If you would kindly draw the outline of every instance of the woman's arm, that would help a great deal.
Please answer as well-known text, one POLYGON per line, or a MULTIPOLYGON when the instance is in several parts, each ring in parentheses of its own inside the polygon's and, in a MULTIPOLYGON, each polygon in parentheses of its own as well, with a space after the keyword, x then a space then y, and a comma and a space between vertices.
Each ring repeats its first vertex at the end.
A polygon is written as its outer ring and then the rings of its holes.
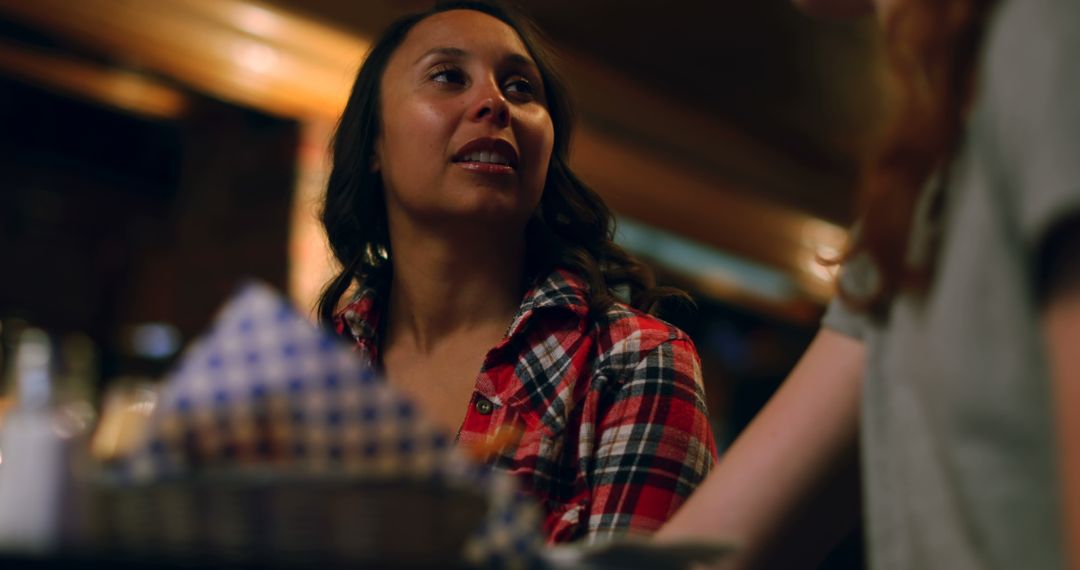
POLYGON ((725 568, 769 567, 786 568, 813 567, 857 519, 859 499, 858 470, 858 422, 861 379, 865 355, 862 342, 825 328, 817 336, 784 384, 725 454, 710 477, 656 537, 667 542, 702 539, 736 542, 740 551, 724 564, 725 568))
POLYGON ((1051 369, 1058 434, 1059 463, 1064 503, 1064 534, 1070 568, 1080 569, 1080 219, 1074 219, 1051 234, 1043 251, 1041 263, 1044 306, 1043 323, 1051 369))
POLYGON ((638 357, 610 397, 610 404, 597 426, 595 466, 591 474, 592 497, 585 514, 585 540, 590 541, 623 534, 650 534, 662 525, 705 479, 716 459, 716 450, 707 416, 699 358, 689 339, 666 340, 638 357))
POLYGON ((1069 568, 1080 569, 1080 291, 1068 297, 1051 300, 1044 314, 1044 328, 1050 352, 1058 434, 1060 476, 1063 483, 1065 543, 1068 549, 1069 568))

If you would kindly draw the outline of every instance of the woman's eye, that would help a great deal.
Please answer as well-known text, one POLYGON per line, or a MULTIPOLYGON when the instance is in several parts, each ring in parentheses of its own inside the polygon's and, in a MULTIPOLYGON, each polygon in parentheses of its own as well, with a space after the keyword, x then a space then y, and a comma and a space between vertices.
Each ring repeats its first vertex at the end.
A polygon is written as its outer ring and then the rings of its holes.
POLYGON ((464 74, 461 70, 454 68, 441 68, 433 71, 429 78, 436 83, 455 84, 461 85, 465 83, 466 79, 464 74))
POLYGON ((532 97, 536 95, 535 90, 531 82, 524 78, 515 78, 504 85, 507 92, 515 95, 532 97))

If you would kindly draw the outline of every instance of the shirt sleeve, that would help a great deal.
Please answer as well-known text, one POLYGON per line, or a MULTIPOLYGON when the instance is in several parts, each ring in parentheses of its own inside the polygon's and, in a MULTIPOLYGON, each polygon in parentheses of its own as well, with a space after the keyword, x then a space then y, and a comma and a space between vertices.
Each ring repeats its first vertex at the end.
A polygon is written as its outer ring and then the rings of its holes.
POLYGON ((663 343, 644 354, 613 392, 610 406, 597 425, 597 445, 595 469, 592 475, 592 498, 588 507, 585 540, 589 542, 627 533, 645 534, 655 531, 673 514, 705 477, 716 461, 716 447, 708 420, 699 357, 689 339, 675 339, 663 343))
POLYGON ((1080 212, 1080 105, 1076 102, 1080 87, 1080 67, 1076 58, 1080 50, 1080 3, 1075 0, 1020 0, 1004 2, 996 16, 1000 25, 991 27, 992 32, 987 39, 979 96, 986 99, 980 102, 996 151, 991 161, 999 170, 993 180, 1001 182, 1018 219, 1020 237, 1028 254, 1036 255, 1047 234, 1061 222, 1080 212))
MULTIPOLYGON (((863 311, 857 311, 848 306, 842 298, 838 296, 830 302, 822 321, 822 325, 827 328, 858 340, 865 341, 870 325, 869 316, 863 311)), ((841 269, 837 285, 841 289, 857 296, 862 296, 870 294, 876 286, 876 278, 874 266, 867 254, 862 253, 847 261, 841 269)))
POLYGON ((864 340, 866 324, 864 315, 854 311, 849 307, 845 303, 841 298, 837 297, 830 302, 822 320, 822 326, 857 340, 864 340))

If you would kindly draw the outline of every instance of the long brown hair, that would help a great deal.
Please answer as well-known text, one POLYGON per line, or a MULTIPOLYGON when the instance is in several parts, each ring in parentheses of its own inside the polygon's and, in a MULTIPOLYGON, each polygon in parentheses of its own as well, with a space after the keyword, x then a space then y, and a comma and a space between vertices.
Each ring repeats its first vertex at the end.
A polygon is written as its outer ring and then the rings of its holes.
POLYGON ((527 267, 530 276, 540 276, 558 265, 573 269, 589 283, 589 307, 594 313, 606 310, 617 300, 616 290, 625 289, 631 306, 649 312, 657 312, 666 298, 690 299, 682 291, 656 286, 652 270, 614 243, 614 218, 604 202, 573 173, 569 166, 569 150, 573 124, 573 115, 569 93, 553 65, 554 57, 533 23, 509 5, 489 0, 440 2, 428 11, 403 17, 390 25, 374 45, 360 69, 332 142, 332 164, 321 218, 331 249, 342 268, 326 285, 318 302, 317 313, 322 324, 332 323, 341 299, 354 284, 381 288, 392 278, 393 254, 389 240, 381 175, 370 170, 369 162, 379 130, 380 113, 379 86, 388 60, 414 26, 433 14, 458 9, 474 10, 494 17, 515 29, 538 67, 543 81, 546 102, 554 127, 554 145, 540 206, 526 227, 527 267))
MULTIPOLYGON (((840 296, 852 306, 884 317, 890 301, 901 290, 924 291, 929 285, 933 270, 936 245, 932 243, 928 256, 915 263, 909 262, 908 253, 917 202, 932 175, 947 168, 960 143, 967 111, 973 98, 977 60, 988 18, 997 0, 902 0, 884 22, 885 51, 894 93, 894 110, 880 147, 873 153, 864 170, 861 185, 860 224, 853 243, 843 258, 848 261, 865 252, 876 270, 875 290, 865 295, 856 295, 841 288, 840 296)), ((939 203, 930 209, 930 215, 939 215, 941 209, 939 203)))

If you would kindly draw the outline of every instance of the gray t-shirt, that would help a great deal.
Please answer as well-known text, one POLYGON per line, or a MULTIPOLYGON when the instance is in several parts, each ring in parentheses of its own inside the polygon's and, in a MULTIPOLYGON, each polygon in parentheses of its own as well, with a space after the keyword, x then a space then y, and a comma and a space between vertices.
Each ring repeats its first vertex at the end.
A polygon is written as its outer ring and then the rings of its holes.
MULTIPOLYGON (((862 444, 869 559, 873 569, 1054 569, 1063 567, 1051 393, 1032 275, 1039 241, 1055 222, 1080 211, 1080 0, 1013 0, 1003 2, 991 19, 981 60, 978 97, 960 151, 946 178, 931 185, 946 194, 939 229, 919 215, 912 241, 914 256, 929 232, 940 232, 933 284, 926 294, 897 296, 886 323, 875 322, 834 300, 824 319, 824 326, 862 340, 869 350, 862 397, 862 444)), ((855 290, 873 279, 868 265, 856 259, 848 264, 841 284, 855 290)))

